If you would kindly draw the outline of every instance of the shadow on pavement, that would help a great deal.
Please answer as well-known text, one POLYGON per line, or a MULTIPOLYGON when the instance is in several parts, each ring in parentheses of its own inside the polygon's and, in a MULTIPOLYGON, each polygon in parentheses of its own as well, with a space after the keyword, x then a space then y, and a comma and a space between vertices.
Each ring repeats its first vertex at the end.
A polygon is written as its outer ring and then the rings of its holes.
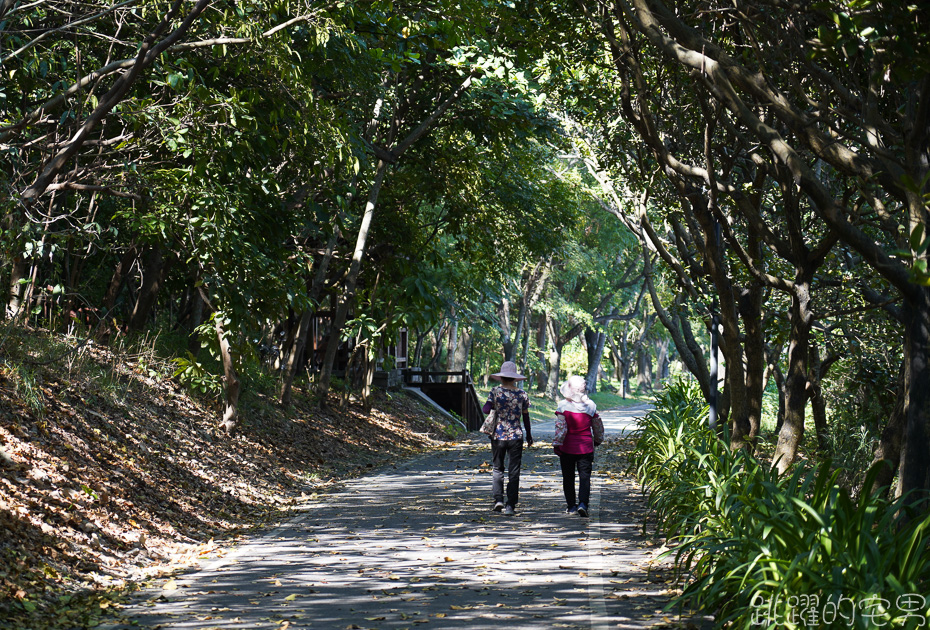
POLYGON ((667 600, 664 583, 651 584, 645 565, 650 558, 640 531, 639 499, 626 488, 595 478, 591 519, 562 514, 561 482, 556 458, 546 446, 533 447, 525 453, 520 504, 515 518, 491 512, 489 448, 482 440, 451 447, 346 483, 341 491, 321 497, 304 506, 298 517, 264 537, 241 546, 224 557, 206 562, 198 572, 176 577, 157 590, 145 592, 124 611, 125 620, 105 627, 115 630, 132 627, 184 629, 271 628, 433 628, 482 629, 503 624, 510 628, 643 628, 663 620, 659 610, 667 600))

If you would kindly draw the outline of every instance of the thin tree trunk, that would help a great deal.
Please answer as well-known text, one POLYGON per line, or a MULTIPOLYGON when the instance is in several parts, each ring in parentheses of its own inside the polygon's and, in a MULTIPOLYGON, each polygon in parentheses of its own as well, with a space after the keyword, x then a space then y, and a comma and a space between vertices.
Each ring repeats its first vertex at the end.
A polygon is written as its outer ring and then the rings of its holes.
POLYGON ((139 255, 139 247, 133 242, 119 260, 115 268, 103 300, 104 315, 108 315, 113 311, 120 292, 125 284, 126 277, 139 255))
POLYGON ((430 360, 427 364, 427 371, 436 371, 442 358, 443 338, 449 329, 449 325, 447 323, 443 322, 435 333, 433 341, 432 339, 430 360))
POLYGON ((548 334, 550 341, 547 364, 548 368, 548 378, 546 388, 546 397, 552 400, 557 400, 559 394, 560 368, 563 347, 565 342, 561 339, 561 322, 547 313, 547 322, 548 334))
POLYGON ((298 368, 303 358, 306 347, 313 314, 311 310, 305 310, 302 314, 298 325, 293 345, 285 363, 280 395, 280 403, 284 409, 288 409, 292 403, 292 384, 298 368))
POLYGON ((18 255, 13 258, 11 269, 10 286, 10 295, 7 307, 7 317, 13 319, 19 319, 23 307, 23 302, 25 282, 24 281, 27 277, 27 265, 25 259, 18 255))
POLYGON ((631 394, 630 381, 630 364, 631 366, 628 338, 629 337, 628 330, 629 326, 625 323, 623 331, 623 335, 621 345, 621 354, 620 352, 622 367, 622 395, 624 399, 631 394))
POLYGON ((515 346, 510 323, 510 304, 509 300, 506 296, 502 296, 501 301, 498 305, 498 318, 501 341, 503 351, 504 361, 514 361, 515 346))
POLYGON ((829 431, 826 408, 826 402, 823 395, 822 384, 828 370, 833 361, 828 358, 827 361, 821 361, 817 346, 812 343, 810 349, 808 395, 811 402, 811 406, 818 446, 821 452, 827 453, 829 449, 829 431))
MULTIPOLYGON (((622 361, 619 349, 615 339, 613 336, 608 336, 607 340, 610 351, 610 357, 613 370, 613 379, 622 383, 623 374, 622 369, 622 361)), ((624 328, 625 330, 626 323, 624 323, 624 328)))
POLYGON ((235 361, 232 355, 230 344, 222 326, 220 314, 216 313, 214 317, 215 328, 219 341, 221 362, 224 370, 226 403, 220 427, 229 436, 236 430, 238 423, 238 402, 241 389, 241 383, 236 370, 235 361))
POLYGON ((191 312, 189 318, 189 331, 187 343, 188 350, 194 357, 199 353, 200 347, 200 339, 197 329, 203 321, 204 302, 199 292, 196 288, 192 290, 191 301, 191 312))
POLYGON ((366 411, 370 411, 372 406, 372 386, 377 364, 376 358, 369 357, 370 353, 366 351, 363 358, 363 373, 362 396, 362 404, 366 411))
POLYGON ((526 326, 527 309, 529 297, 525 291, 520 300, 520 305, 517 316, 517 327, 512 342, 511 353, 512 351, 512 361, 517 362, 516 352, 518 348, 522 347, 522 343, 524 338, 527 333, 526 326))
POLYGON ((142 283, 137 300, 129 321, 129 330, 139 332, 145 327, 156 301, 159 289, 168 269, 169 262, 164 258, 163 251, 160 245, 156 244, 151 247, 148 254, 144 271, 142 283))
MULTIPOLYGON (((280 393, 280 403, 284 409, 288 409, 292 403, 292 391, 293 381, 305 355, 313 315, 312 311, 308 310, 302 313, 296 336, 283 371, 280 393)), ((335 229, 328 239, 325 251, 315 271, 311 286, 308 300, 310 304, 318 304, 325 280, 329 265, 332 259, 339 236, 339 230, 335 229)))
POLYGON ((898 468, 901 456, 901 447, 907 419, 906 404, 907 385, 906 380, 906 364, 902 363, 899 373, 895 405, 890 414, 881 435, 873 457, 873 465, 884 461, 884 466, 880 469, 871 488, 863 488, 862 496, 870 496, 881 488, 883 496, 888 496, 898 468))
POLYGON ((432 127, 448 108, 462 96, 471 85, 473 78, 468 76, 458 88, 429 115, 424 121, 389 152, 378 160, 374 181, 368 198, 359 231, 353 256, 345 282, 343 298, 337 306, 320 376, 318 387, 320 395, 320 406, 325 407, 335 358, 340 344, 341 332, 353 300, 370 229, 381 188, 389 165, 385 160, 389 156, 395 162, 420 138, 432 127))
POLYGON ((421 367, 421 358, 424 342, 426 338, 434 328, 432 325, 429 329, 421 333, 418 327, 417 329, 416 340, 412 366, 421 367))
POLYGON ((386 173, 388 165, 383 161, 379 160, 377 167, 376 176, 369 195, 358 234, 354 253, 345 282, 343 295, 338 304, 333 317, 331 329, 322 366, 318 388, 320 395, 320 407, 326 407, 326 396, 329 390, 333 367, 338 349, 341 344, 341 333, 353 300, 363 257, 365 252, 368 237, 378 198, 386 173))
POLYGON ((744 291, 740 303, 740 315, 744 323, 745 335, 744 347, 746 364, 745 371, 747 398, 747 414, 749 425, 748 439, 753 445, 761 430, 762 412, 762 404, 765 386, 766 361, 765 356, 765 333, 762 315, 762 308, 764 301, 763 287, 757 284, 744 291))
POLYGON ((667 339, 659 339, 654 342, 657 368, 657 378, 661 381, 668 378, 669 372, 669 343, 667 339))
POLYGON ((548 340, 546 324, 546 317, 543 313, 538 320, 536 342, 536 352, 537 358, 541 367, 536 374, 536 391, 543 394, 546 390, 548 371, 544 368, 547 364, 546 351, 548 340))
POLYGON ((548 379, 546 389, 546 397, 552 400, 557 400, 559 395, 560 375, 560 368, 563 345, 553 343, 550 348, 548 364, 549 368, 548 373, 548 379))
MULTIPOLYGON (((458 344, 458 322, 453 313, 453 318, 450 327, 446 348, 446 371, 456 371, 456 355, 458 344)), ((446 381, 451 381, 454 377, 446 377, 446 381)))
POLYGON ((778 406, 775 430, 776 433, 779 433, 784 425, 787 407, 787 397, 786 380, 783 372, 777 362, 773 367, 773 373, 778 394, 778 406))

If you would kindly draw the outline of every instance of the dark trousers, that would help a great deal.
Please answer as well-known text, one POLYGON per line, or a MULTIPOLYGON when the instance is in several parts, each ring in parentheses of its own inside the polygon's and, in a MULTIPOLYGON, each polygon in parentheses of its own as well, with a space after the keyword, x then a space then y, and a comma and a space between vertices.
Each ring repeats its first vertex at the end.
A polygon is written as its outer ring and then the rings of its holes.
POLYGON ((582 503, 589 507, 591 483, 591 474, 593 466, 594 452, 585 454, 574 454, 564 453, 560 454, 560 460, 563 483, 563 491, 567 505, 571 507, 582 503), (578 493, 576 502, 575 479, 575 472, 577 468, 579 483, 578 493))
POLYGON ((491 440, 493 476, 492 487, 493 498, 495 502, 503 502, 516 508, 519 496, 519 487, 523 447, 523 439, 512 439, 510 440, 491 440), (507 498, 504 502, 504 485, 503 480, 504 476, 505 458, 509 460, 507 468, 508 476, 506 491, 507 498))

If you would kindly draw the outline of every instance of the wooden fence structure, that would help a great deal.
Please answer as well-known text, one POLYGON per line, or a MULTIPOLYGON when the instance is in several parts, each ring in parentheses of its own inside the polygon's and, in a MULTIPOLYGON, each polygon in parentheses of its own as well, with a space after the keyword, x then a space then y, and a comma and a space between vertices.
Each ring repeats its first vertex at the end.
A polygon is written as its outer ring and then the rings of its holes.
POLYGON ((403 372, 404 384, 408 387, 416 387, 443 409, 461 417, 468 431, 475 431, 479 429, 484 419, 481 402, 468 371, 457 371, 431 372, 408 369, 403 372))

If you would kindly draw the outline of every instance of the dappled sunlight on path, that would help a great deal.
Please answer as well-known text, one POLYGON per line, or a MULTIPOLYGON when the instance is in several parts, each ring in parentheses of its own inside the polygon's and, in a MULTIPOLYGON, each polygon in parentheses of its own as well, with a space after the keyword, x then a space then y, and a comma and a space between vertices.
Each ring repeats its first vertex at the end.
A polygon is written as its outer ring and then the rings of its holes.
POLYGON ((651 584, 643 566, 649 559, 640 534, 639 501, 626 480, 596 474, 591 519, 564 514, 557 460, 546 444, 526 451, 520 503, 515 518, 491 512, 489 449, 484 439, 473 439, 346 483, 340 491, 312 499, 295 519, 262 538, 238 547, 226 556, 205 562, 199 572, 177 577, 148 592, 126 611, 139 626, 184 629, 245 628, 443 628, 482 629, 503 623, 512 628, 610 628, 645 627, 663 620, 658 611, 667 600, 664 583, 651 584))

